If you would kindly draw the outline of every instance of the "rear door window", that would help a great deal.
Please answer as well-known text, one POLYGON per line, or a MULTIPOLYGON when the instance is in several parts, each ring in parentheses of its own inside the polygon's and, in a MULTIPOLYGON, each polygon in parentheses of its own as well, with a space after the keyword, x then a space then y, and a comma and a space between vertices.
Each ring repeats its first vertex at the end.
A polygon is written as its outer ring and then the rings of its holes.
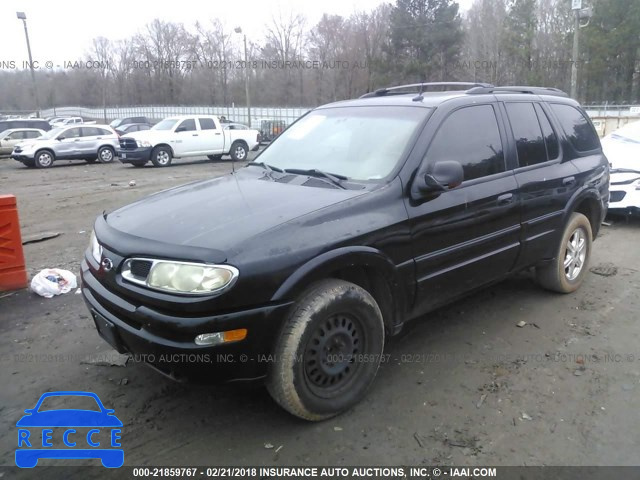
POLYGON ((521 167, 533 165, 546 162, 548 159, 544 140, 541 128, 533 103, 506 103, 505 105, 516 144, 519 166, 521 167))
POLYGON ((463 167, 465 181, 503 172, 506 170, 502 143, 494 109, 491 105, 477 105, 459 109, 448 116, 438 130, 427 152, 427 161, 431 164, 441 161, 454 160, 460 162, 463 167))
POLYGON ((212 130, 216 129, 215 123, 213 119, 209 118, 199 118, 199 120, 200 126, 202 130, 212 130))
POLYGON ((548 160, 556 160, 559 156, 559 145, 558 138, 546 114, 538 103, 534 105, 541 125, 547 151, 548 160))
POLYGON ((600 143, 597 134, 589 121, 580 110, 571 105, 552 103, 550 105, 553 111, 558 118, 561 125, 573 146, 577 151, 584 152, 600 148, 600 143))

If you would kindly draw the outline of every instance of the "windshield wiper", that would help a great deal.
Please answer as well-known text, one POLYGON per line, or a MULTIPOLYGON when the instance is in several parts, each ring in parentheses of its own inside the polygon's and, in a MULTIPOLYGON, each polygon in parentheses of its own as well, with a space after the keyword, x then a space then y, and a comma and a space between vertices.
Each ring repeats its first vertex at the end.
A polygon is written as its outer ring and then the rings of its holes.
POLYGON ((627 169, 624 168, 620 169, 610 169, 610 173, 633 173, 640 174, 640 171, 632 169, 627 169))
POLYGON ((342 189, 346 189, 346 187, 342 184, 341 180, 346 180, 349 178, 343 175, 326 172, 316 169, 297 169, 284 169, 284 172, 289 173, 307 175, 315 177, 327 179, 333 184, 337 186, 342 189))
POLYGON ((246 165, 253 165, 260 166, 267 170, 269 172, 275 171, 279 173, 283 173, 283 170, 278 167, 272 166, 263 162, 250 162, 246 165))

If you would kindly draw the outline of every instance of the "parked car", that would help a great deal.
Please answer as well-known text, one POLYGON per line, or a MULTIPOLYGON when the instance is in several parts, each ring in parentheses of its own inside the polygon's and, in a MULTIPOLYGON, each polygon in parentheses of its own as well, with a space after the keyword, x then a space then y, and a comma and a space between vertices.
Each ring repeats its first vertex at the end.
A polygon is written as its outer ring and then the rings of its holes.
POLYGON ((286 129, 286 125, 285 121, 281 120, 262 120, 260 128, 261 139, 261 143, 268 143, 272 141, 286 129))
POLYGON ((10 129, 23 128, 39 129, 42 130, 47 131, 51 130, 51 126, 48 122, 43 119, 9 119, 7 120, 0 120, 0 132, 2 132, 10 129))
POLYGON ((51 122, 52 127, 58 127, 74 125, 79 124, 96 124, 96 121, 86 121, 81 117, 69 117, 61 119, 51 122))
POLYGON ((612 213, 640 215, 640 120, 626 125, 606 136, 602 140, 603 149, 610 163, 611 171, 609 209, 612 213))
POLYGON ((53 125, 55 123, 60 122, 71 117, 67 117, 64 116, 60 117, 51 117, 46 119, 49 123, 49 124, 53 125))
POLYGON ((120 138, 119 158, 122 163, 129 163, 140 168, 150 161, 157 167, 165 167, 170 165, 173 158, 182 158, 198 156, 206 156, 210 159, 219 159, 226 154, 230 154, 233 159, 239 161, 246 160, 249 151, 259 147, 258 138, 259 132, 255 130, 228 130, 224 129, 216 116, 178 116, 165 119, 147 131, 134 132, 120 138))
POLYGON ((143 131, 148 130, 153 126, 147 123, 132 123, 130 124, 124 124, 116 128, 115 129, 116 133, 121 136, 131 133, 139 131, 143 131))
POLYGON ((84 160, 90 164, 97 160, 103 163, 109 163, 114 159, 118 145, 118 137, 111 127, 104 125, 84 125, 82 126, 71 126, 55 128, 39 138, 18 144, 14 149, 11 158, 19 161, 28 167, 48 168, 57 160, 84 160))
POLYGON ((109 125, 116 130, 120 129, 121 126, 132 124, 144 124, 153 125, 145 116, 138 116, 136 117, 127 117, 113 120, 109 125))
POLYGON ((25 141, 26 140, 34 139, 40 137, 46 133, 44 130, 31 128, 17 128, 15 129, 10 129, 0 133, 0 157, 9 156, 17 144, 25 141))
POLYGON ((137 353, 170 377, 228 380, 265 379, 268 390, 281 407, 307 420, 322 420, 350 408, 364 396, 381 363, 390 359, 383 351, 385 337, 398 333, 407 322, 521 270, 534 268, 541 287, 566 294, 578 289, 587 273, 592 244, 607 209, 608 165, 593 127, 580 105, 556 89, 465 84, 467 90, 425 93, 428 84, 382 89, 363 98, 318 107, 293 124, 247 166, 227 175, 167 190, 98 218, 81 266, 82 292, 100 333, 117 351, 137 353))

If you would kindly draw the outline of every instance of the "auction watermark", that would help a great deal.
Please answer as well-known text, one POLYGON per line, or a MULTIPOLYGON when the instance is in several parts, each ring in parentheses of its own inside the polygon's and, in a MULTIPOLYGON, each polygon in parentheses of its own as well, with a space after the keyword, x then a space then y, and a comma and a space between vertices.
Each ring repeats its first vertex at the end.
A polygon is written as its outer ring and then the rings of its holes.
POLYGON ((333 59, 333 60, 302 59, 288 60, 267 59, 245 60, 179 59, 174 60, 164 59, 147 60, 149 59, 133 60, 123 65, 101 60, 73 60, 58 62, 50 60, 43 61, 35 60, 33 62, 9 60, 0 62, 0 70, 27 70, 32 68, 36 70, 109 70, 117 69, 134 70, 160 70, 183 71, 206 70, 339 70, 368 69, 369 65, 367 61, 333 59))

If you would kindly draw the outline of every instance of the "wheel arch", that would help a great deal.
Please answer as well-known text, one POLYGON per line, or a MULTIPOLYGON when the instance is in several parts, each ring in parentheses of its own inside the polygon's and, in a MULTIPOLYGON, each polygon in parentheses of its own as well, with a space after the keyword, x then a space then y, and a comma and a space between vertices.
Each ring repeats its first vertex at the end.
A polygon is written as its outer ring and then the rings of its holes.
POLYGON ((51 154, 54 160, 56 160, 57 157, 55 153, 52 148, 46 147, 44 147, 37 150, 34 155, 34 161, 35 161, 37 157, 41 152, 45 151, 51 154))
POLYGON ((593 190, 586 190, 577 193, 568 204, 564 217, 564 224, 569 221, 572 212, 580 213, 586 216, 590 223, 592 231, 592 235, 594 240, 599 231, 602 219, 602 203, 599 194, 593 190))
POLYGON ((160 147, 165 147, 169 149, 172 156, 172 157, 176 157, 175 156, 173 149, 169 144, 165 143, 159 143, 153 146, 153 150, 160 147))
POLYGON ((407 300, 401 287, 400 277, 397 267, 383 252, 371 247, 343 247, 322 254, 307 262, 294 271, 281 285, 273 296, 271 301, 278 301, 297 298, 308 286, 314 282, 329 278, 335 278, 351 282, 365 289, 373 296, 382 312, 385 328, 389 334, 395 333, 397 326, 402 322, 407 300))

